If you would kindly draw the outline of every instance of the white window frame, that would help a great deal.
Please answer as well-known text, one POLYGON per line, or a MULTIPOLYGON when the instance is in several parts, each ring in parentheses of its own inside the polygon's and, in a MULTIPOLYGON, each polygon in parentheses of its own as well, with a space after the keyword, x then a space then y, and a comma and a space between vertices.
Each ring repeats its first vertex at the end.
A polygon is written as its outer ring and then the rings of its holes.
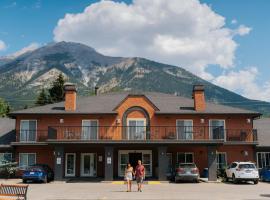
MULTIPOLYGON (((99 138, 99 120, 97 119, 83 119, 82 122, 82 128, 83 126, 84 121, 96 121, 97 123, 97 139, 96 140, 100 139, 99 138)), ((92 140, 91 138, 90 140, 92 140)), ((91 134, 91 133, 90 132, 90 134, 91 134)))
MULTIPOLYGON (((270 156, 270 152, 258 152, 256 153, 257 163, 257 168, 260 169, 262 168, 259 168, 259 154, 265 154, 263 155, 269 154, 270 156)), ((266 160, 263 161, 263 166, 268 166, 266 164, 266 160)), ((266 156, 265 155, 265 157, 266 157, 266 156)), ((269 162, 269 164, 270 164, 270 163, 269 162)))
POLYGON ((97 158, 98 160, 97 155, 97 153, 81 153, 81 157, 80 164, 81 165, 80 170, 80 176, 83 177, 97 177, 97 158), (86 155, 94 155, 96 157, 94 165, 95 165, 95 169, 96 169, 95 175, 91 176, 87 174, 84 174, 83 171, 83 162, 84 164, 83 156, 86 155))
POLYGON ((226 142, 227 135, 226 130, 226 120, 224 119, 209 119, 209 123, 208 121, 209 127, 208 125, 209 129, 208 127, 209 131, 209 137, 210 141, 212 138, 210 137, 211 135, 211 129, 212 125, 211 127, 211 121, 223 121, 224 123, 224 141, 226 142))
POLYGON ((75 177, 76 173, 76 153, 65 153, 65 176, 68 177, 75 177), (72 174, 67 174, 67 159, 68 155, 73 155, 74 157, 74 161, 73 165, 74 169, 74 173, 72 174))
MULTIPOLYGON (((217 152, 216 155, 216 159, 218 162, 217 158, 218 154, 224 154, 225 156, 225 164, 227 167, 227 162, 228 164, 227 159, 227 153, 225 152, 217 152)), ((219 163, 217 162, 216 161, 217 167, 217 169, 221 169, 219 167, 219 163)))
POLYGON ((183 164, 191 164, 195 163, 194 159, 195 161, 194 152, 177 152, 177 164, 179 164, 178 155, 180 154, 184 154, 185 156, 185 163, 183 164), (192 154, 192 158, 193 162, 192 163, 186 162, 186 155, 188 154, 192 154))
POLYGON ((29 154, 31 154, 35 155, 35 160, 34 164, 36 164, 36 156, 37 158, 36 153, 19 153, 19 167, 22 168, 30 166, 29 165, 29 154), (21 155, 23 154, 27 154, 27 165, 25 166, 21 166, 21 155))
POLYGON ((37 120, 35 119, 23 119, 25 120, 20 120, 20 142, 35 142, 37 141, 37 120), (25 141, 21 141, 21 137, 22 127, 22 122, 26 122, 24 121, 29 121, 27 122, 31 121, 35 121, 36 122, 35 137, 35 141, 29 141, 27 137, 27 140, 25 141))
MULTIPOLYGON (((2 157, 4 158, 6 154, 11 155, 11 161, 12 163, 13 155, 11 152, 1 152, 0 155, 4 156, 2 157)), ((0 164, 1 164, 3 160, 0 160, 0 164)))
MULTIPOLYGON (((132 121, 143 121, 144 125, 143 125, 145 128, 144 140, 145 138, 146 140, 146 118, 127 118, 127 127, 129 127, 129 122, 132 121)), ((128 128, 128 141, 130 138, 130 133, 128 128)))
MULTIPOLYGON (((152 157, 153 159, 152 150, 119 150, 118 153, 118 175, 119 177, 123 177, 125 175, 120 173, 121 169, 121 163, 120 156, 121 154, 125 154, 129 155, 129 153, 135 153, 150 154, 150 174, 146 174, 146 177, 151 177, 153 173, 152 169, 153 167, 153 162, 152 157)), ((142 160, 142 164, 145 164, 143 163, 144 161, 142 160)), ((142 154, 142 158, 143 160, 143 156, 142 154)))
MULTIPOLYGON (((192 139, 190 140, 193 140, 194 139, 193 134, 194 129, 192 128, 194 128, 193 124, 193 120, 191 119, 176 119, 176 127, 179 127, 177 125, 179 120, 180 121, 191 121, 192 123, 192 127, 191 125, 192 129, 192 139)), ((176 128, 177 141, 179 139, 178 136, 178 128, 176 128)))

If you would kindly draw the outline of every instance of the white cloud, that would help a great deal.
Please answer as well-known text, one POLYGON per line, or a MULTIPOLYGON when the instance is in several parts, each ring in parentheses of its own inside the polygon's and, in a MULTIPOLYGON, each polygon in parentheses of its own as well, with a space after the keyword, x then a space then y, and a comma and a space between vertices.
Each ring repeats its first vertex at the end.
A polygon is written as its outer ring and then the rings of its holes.
POLYGON ((237 71, 230 71, 219 76, 212 80, 214 84, 216 84, 220 86, 228 89, 232 91, 237 92, 248 98, 254 99, 258 99, 268 101, 270 101, 270 81, 260 85, 256 82, 259 74, 257 67, 249 67, 249 68, 237 71))
POLYGON ((237 24, 239 22, 235 19, 234 18, 231 22, 231 24, 237 24))
POLYGON ((4 41, 0 40, 0 51, 2 51, 6 49, 6 45, 4 41))
POLYGON ((106 55, 119 56, 138 56, 166 63, 184 67, 196 74, 209 80, 214 77, 206 71, 207 66, 211 64, 220 66, 222 68, 227 69, 233 67, 237 45, 233 38, 236 35, 244 35, 249 33, 250 29, 244 25, 235 30, 225 27, 225 18, 215 12, 208 6, 196 0, 134 0, 132 4, 128 5, 122 2, 104 1, 92 4, 86 8, 82 13, 74 14, 66 14, 64 18, 59 20, 57 25, 54 30, 54 41, 70 41, 82 43, 93 47, 98 51, 106 55))
POLYGON ((32 51, 40 47, 40 44, 33 42, 35 43, 32 43, 16 52, 12 54, 5 56, 8 58, 15 58, 27 52, 28 52, 32 51))

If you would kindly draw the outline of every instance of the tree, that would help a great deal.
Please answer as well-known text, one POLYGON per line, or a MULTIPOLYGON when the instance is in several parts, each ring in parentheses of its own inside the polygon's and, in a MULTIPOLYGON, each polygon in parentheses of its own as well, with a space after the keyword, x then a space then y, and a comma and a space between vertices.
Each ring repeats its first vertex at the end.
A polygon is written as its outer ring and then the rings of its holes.
POLYGON ((45 89, 43 87, 38 96, 35 104, 39 106, 45 105, 49 103, 50 103, 49 100, 49 98, 45 89))
POLYGON ((0 117, 5 117, 10 111, 10 107, 8 103, 1 98, 0 99, 0 117))
POLYGON ((64 86, 65 82, 64 77, 62 74, 59 74, 59 75, 55 81, 53 82, 52 86, 49 90, 49 98, 51 99, 49 99, 51 103, 54 103, 59 102, 64 100, 64 86))

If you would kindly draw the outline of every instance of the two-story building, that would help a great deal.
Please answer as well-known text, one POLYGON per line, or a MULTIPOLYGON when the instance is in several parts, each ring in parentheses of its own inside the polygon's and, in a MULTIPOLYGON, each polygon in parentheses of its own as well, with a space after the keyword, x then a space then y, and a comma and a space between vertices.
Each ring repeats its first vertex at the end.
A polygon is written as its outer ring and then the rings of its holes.
POLYGON ((253 120, 261 115, 256 112, 205 102, 203 85, 195 85, 193 91, 193 99, 161 93, 116 93, 77 98, 75 85, 67 84, 65 88, 65 102, 58 103, 12 112, 11 116, 16 119, 16 142, 11 143, 15 149, 15 157, 21 167, 36 163, 47 163, 54 169, 55 179, 60 180, 65 178, 88 177, 99 177, 105 180, 112 180, 123 176, 125 167, 128 162, 135 166, 138 160, 142 160, 146 170, 146 176, 166 180, 170 167, 180 163, 191 163, 195 162, 201 171, 205 168, 209 168, 209 180, 215 180, 217 168, 222 167, 233 161, 255 161, 255 147, 257 143, 257 135, 253 127, 253 120))

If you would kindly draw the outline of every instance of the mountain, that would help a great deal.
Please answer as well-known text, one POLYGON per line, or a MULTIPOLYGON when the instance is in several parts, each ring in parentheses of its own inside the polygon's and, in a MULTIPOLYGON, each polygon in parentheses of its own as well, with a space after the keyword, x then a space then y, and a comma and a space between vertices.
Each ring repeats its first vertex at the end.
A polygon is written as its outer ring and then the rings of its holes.
POLYGON ((270 103, 261 101, 251 100, 206 81, 200 78, 180 67, 163 64, 142 58, 135 57, 133 58, 113 57, 105 56, 97 52, 92 48, 82 44, 67 42, 60 42, 58 43, 52 43, 32 51, 10 60, 4 60, 0 66, 0 96, 9 101, 13 108, 18 109, 28 105, 32 106, 39 90, 43 87, 49 87, 52 81, 59 73, 63 73, 66 78, 70 82, 76 83, 78 87, 78 91, 80 95, 89 95, 93 94, 93 89, 96 85, 100 88, 100 92, 105 92, 125 90, 154 91, 159 92, 176 94, 188 97, 191 97, 192 88, 194 84, 204 84, 206 88, 206 96, 208 101, 244 108, 261 112, 266 114, 270 114, 270 103))

